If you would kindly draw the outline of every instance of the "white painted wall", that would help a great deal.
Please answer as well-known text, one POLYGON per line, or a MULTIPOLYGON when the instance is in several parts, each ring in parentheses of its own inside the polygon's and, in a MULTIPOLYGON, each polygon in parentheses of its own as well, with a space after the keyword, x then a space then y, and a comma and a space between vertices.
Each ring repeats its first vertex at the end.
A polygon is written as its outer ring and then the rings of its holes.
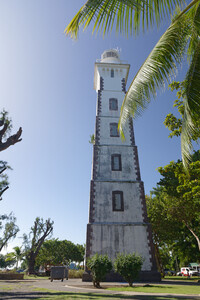
POLYGON ((94 218, 95 222, 128 222, 126 223, 133 222, 138 222, 143 223, 142 210, 140 195, 139 183, 123 182, 119 181, 113 182, 107 182, 95 181, 95 197, 94 214, 94 218), (112 211, 112 191, 117 191, 123 191, 124 205, 124 211, 112 211))
POLYGON ((150 261, 150 257, 149 252, 150 250, 147 242, 148 238, 148 234, 145 226, 117 225, 101 225, 93 224, 92 243, 93 246, 92 251, 92 256, 97 252, 101 254, 107 254, 113 261, 118 253, 126 253, 126 254, 134 252, 141 255, 145 259, 141 270, 150 271, 152 265, 150 261), (101 249, 101 251, 98 250, 101 249))

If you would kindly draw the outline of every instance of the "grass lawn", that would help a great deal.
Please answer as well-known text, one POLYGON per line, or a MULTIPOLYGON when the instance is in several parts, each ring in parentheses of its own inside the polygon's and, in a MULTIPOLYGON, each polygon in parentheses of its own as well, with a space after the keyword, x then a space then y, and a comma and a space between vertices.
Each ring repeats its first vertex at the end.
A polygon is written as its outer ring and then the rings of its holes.
MULTIPOLYGON (((84 300, 88 299, 95 300, 102 300, 100 299, 111 300, 127 299, 142 300, 180 300, 180 298, 173 297, 163 296, 157 296, 133 295, 119 295, 105 294, 85 293, 77 293, 67 292, 65 293, 56 291, 41 289, 37 289, 37 291, 41 291, 45 292, 46 290, 47 294, 46 293, 45 297, 37 298, 37 300, 45 300, 43 299, 50 300, 54 299, 63 300, 77 299, 84 300)), ((188 300, 188 298, 181 298, 183 300, 188 300)))
POLYGON ((200 284, 199 286, 195 285, 168 285, 162 284, 160 285, 152 284, 142 287, 127 287, 113 288, 109 288, 109 290, 120 291, 130 291, 135 292, 154 293, 162 293, 179 294, 183 294, 200 295, 200 284))
POLYGON ((176 280, 191 281, 198 282, 199 279, 200 281, 200 277, 196 276, 195 276, 188 278, 185 276, 165 276, 164 279, 166 280, 170 279, 168 280, 173 280, 178 281, 176 280))
MULTIPOLYGON (((51 300, 56 299, 61 300, 61 299, 65 300, 76 299, 85 300, 89 299, 94 300, 103 300, 101 299, 110 300, 126 299, 143 300, 181 300, 177 297, 175 295, 171 297, 169 296, 164 296, 137 295, 109 294, 106 290, 104 294, 95 292, 84 293, 84 290, 80 292, 76 292, 72 291, 70 292, 60 291, 43 288, 35 288, 32 284, 28 283, 27 284, 20 282, 18 283, 14 282, 9 284, 5 282, 0 283, 0 299, 11 299, 24 298, 24 294, 28 299, 47 300, 51 300)), ((129 289, 132 291, 152 292, 167 293, 165 292, 172 293, 178 292, 179 294, 184 292, 176 289, 177 286, 162 285, 162 286, 157 285, 153 285, 149 287, 133 288, 121 288, 119 292, 122 290, 128 291, 129 289)), ((187 285, 182 286, 178 286, 184 289, 186 288, 185 292, 196 294, 196 288, 198 288, 197 292, 199 293, 200 287, 195 285, 193 285, 188 287, 194 289, 189 291, 187 285)), ((180 299, 188 300, 187 296, 180 299)))
POLYGON ((41 279, 41 280, 45 279, 49 279, 50 276, 44 276, 30 275, 26 275, 25 273, 24 278, 25 279, 41 279))

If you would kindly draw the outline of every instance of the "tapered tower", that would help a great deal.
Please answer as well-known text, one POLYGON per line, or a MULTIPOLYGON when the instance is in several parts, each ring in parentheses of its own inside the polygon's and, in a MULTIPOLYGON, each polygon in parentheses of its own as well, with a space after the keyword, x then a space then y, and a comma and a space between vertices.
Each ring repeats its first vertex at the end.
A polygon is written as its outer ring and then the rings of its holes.
MULTIPOLYGON (((160 280, 160 275, 157 271, 153 246, 152 241, 151 228, 147 216, 143 183, 140 177, 140 173, 137 148, 135 144, 134 134, 132 121, 130 118, 125 133, 126 138, 123 143, 118 132, 118 123, 120 114, 120 110, 126 91, 126 86, 130 65, 121 61, 117 50, 113 49, 106 51, 102 54, 101 59, 95 63, 94 86, 97 93, 96 128, 95 129, 95 142, 93 150, 93 160, 89 212, 89 222, 87 226, 86 258, 91 256, 96 253, 103 254, 107 254, 113 261, 118 253, 129 253, 136 252, 144 257, 144 262, 140 278, 143 280, 160 280)), ((111 273, 109 280, 114 280, 118 277, 111 273)), ((84 281, 89 280, 86 271, 83 278, 84 281)))

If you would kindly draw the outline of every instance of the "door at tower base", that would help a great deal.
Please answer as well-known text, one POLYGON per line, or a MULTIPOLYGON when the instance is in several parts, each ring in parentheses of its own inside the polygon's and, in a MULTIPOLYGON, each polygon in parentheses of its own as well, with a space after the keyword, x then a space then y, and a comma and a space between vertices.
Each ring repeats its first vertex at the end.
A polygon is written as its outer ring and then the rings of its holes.
MULTIPOLYGON (((86 251, 88 256, 91 257, 96 253, 104 255, 106 254, 113 261, 114 261, 118 253, 125 253, 123 254, 134 253, 141 255, 144 259, 144 263, 143 263, 139 278, 140 281, 150 281, 157 282, 161 280, 160 274, 157 270, 156 263, 153 253, 153 244, 146 242, 153 238, 149 236, 151 233, 150 225, 144 224, 138 222, 133 224, 114 223, 108 224, 87 224, 87 247, 86 251)), ((112 271, 106 276, 105 281, 116 281, 120 282, 125 281, 120 275, 112 271)), ((83 275, 83 281, 92 281, 92 277, 89 271, 87 269, 83 275)))

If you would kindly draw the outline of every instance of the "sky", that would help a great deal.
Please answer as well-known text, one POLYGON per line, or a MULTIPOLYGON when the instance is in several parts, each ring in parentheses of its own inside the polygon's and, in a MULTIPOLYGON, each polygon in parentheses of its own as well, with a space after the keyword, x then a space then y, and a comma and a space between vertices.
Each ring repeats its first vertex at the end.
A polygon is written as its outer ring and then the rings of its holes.
MULTIPOLYGON (((8 111, 13 123, 12 133, 16 132, 20 126, 23 128, 22 141, 1 153, 1 160, 6 160, 14 170, 8 172, 10 187, 4 194, 0 205, 2 214, 13 211, 17 219, 17 224, 20 229, 16 239, 8 246, 8 252, 13 246, 21 245, 23 233, 28 233, 36 217, 51 218, 54 222, 54 238, 65 239, 81 244, 85 243, 88 218, 92 155, 92 146, 89 142, 90 136, 94 133, 97 95, 93 88, 94 70, 94 63, 106 49, 119 47, 121 59, 125 61, 131 65, 127 86, 128 87, 137 71, 169 23, 167 19, 159 29, 152 29, 136 38, 130 37, 117 36, 114 31, 103 39, 101 35, 91 35, 92 26, 84 32, 80 31, 78 40, 74 41, 64 35, 64 29, 85 1, 81 0, 72 1, 68 0, 0 0, 0 37, 1 41, 0 54, 0 111, 4 108, 8 111)), ((160 91, 141 117, 134 121, 135 140, 138 148, 141 175, 147 195, 161 178, 155 169, 181 157, 180 138, 168 139, 169 131, 163 124, 166 115, 174 110, 172 106, 177 94, 172 92, 166 87, 165 91, 160 91)), ((181 80, 185 72, 184 65, 179 71, 177 79, 181 80)))

